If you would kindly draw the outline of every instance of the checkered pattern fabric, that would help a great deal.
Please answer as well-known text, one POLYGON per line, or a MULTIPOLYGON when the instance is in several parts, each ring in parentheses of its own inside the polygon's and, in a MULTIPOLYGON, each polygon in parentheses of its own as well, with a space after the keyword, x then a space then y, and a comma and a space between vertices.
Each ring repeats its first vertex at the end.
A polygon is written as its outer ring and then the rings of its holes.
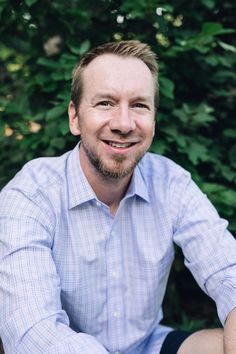
POLYGON ((220 319, 223 323, 227 315, 236 305, 236 242, 226 228, 228 223, 221 219, 206 197, 199 190, 187 172, 166 158, 147 153, 136 168, 127 192, 114 217, 110 213, 108 207, 98 200, 81 169, 78 145, 74 150, 56 158, 42 158, 30 161, 0 193, 0 332, 6 353, 29 354, 35 353, 64 354, 74 353, 79 354, 158 354, 164 339, 171 329, 159 324, 162 318, 161 307, 169 273, 174 256, 174 242, 183 249, 186 265, 192 272, 202 289, 216 301, 220 319))

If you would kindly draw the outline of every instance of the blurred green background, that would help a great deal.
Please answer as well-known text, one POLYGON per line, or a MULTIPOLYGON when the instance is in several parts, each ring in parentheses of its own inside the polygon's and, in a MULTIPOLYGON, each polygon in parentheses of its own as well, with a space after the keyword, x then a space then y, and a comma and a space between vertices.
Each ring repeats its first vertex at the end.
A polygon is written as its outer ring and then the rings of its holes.
MULTIPOLYGON (((26 161, 39 156, 52 156, 61 154, 75 145, 76 141, 69 133, 67 118, 67 107, 70 95, 71 72, 74 65, 87 50, 101 43, 113 40, 130 39, 138 39, 148 43, 157 54, 160 68, 160 106, 157 115, 157 133, 151 151, 166 155, 190 171, 193 178, 212 201, 221 215, 230 221, 230 230, 235 233, 236 229, 236 128, 235 110, 236 90, 235 82, 236 70, 235 1, 207 0, 188 1, 184 0, 174 0, 169 2, 149 0, 85 0, 38 0, 8 1, 0 0, 0 189, 17 172, 26 161)), ((164 306, 165 319, 164 323, 191 330, 219 325, 214 304, 196 285, 191 275, 183 266, 183 258, 180 250, 176 249, 177 256, 171 274, 164 306)))

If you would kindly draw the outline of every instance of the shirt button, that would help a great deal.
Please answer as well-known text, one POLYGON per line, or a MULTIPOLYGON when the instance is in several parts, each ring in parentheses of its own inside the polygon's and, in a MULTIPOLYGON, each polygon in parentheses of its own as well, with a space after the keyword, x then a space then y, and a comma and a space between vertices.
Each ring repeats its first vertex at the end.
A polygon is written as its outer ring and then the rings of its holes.
POLYGON ((117 351, 113 354, 121 354, 121 352, 119 351, 117 351))
POLYGON ((95 202, 97 206, 101 207, 101 203, 100 202, 96 200, 95 202))
POLYGON ((113 314, 113 315, 115 318, 119 318, 120 316, 119 312, 115 311, 113 314))
POLYGON ((111 233, 112 238, 113 237, 115 236, 115 232, 113 230, 111 233))
POLYGON ((112 272, 112 276, 113 278, 117 278, 117 273, 116 272, 112 272))

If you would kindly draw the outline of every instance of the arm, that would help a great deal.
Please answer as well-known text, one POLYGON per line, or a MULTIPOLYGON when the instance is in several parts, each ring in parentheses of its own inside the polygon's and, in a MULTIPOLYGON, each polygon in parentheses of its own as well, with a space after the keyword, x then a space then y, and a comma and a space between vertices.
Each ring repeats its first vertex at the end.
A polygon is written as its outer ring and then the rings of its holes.
POLYGON ((31 198, 24 193, 14 190, 6 190, 1 193, 0 200, 0 311, 0 332, 6 353, 13 353, 26 354, 30 353, 63 354, 71 353, 82 354, 108 354, 105 348, 93 337, 84 333, 76 333, 69 326, 69 320, 67 314, 62 308, 60 298, 60 280, 52 257, 51 250, 53 243, 54 217, 51 207, 44 197, 31 198))
POLYGON ((236 308, 234 308, 230 313, 226 321, 226 323, 224 329, 224 353, 227 354, 235 354, 236 352, 236 308))
POLYGON ((179 212, 176 230, 174 237, 175 242, 182 248, 185 258, 185 263, 192 273, 200 286, 216 303, 220 321, 223 326, 228 315, 236 306, 236 240, 227 229, 228 223, 219 217, 218 213, 206 197, 193 182, 189 179, 183 192, 179 199, 179 212))

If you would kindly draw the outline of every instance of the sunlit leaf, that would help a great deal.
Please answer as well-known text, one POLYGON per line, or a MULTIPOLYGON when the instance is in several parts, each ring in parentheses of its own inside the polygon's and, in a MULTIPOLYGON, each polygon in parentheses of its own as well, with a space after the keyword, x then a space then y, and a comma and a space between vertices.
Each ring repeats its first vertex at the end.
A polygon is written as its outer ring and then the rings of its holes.
POLYGON ((222 41, 218 41, 218 44, 224 49, 231 52, 236 53, 236 47, 227 43, 226 43, 222 41))

